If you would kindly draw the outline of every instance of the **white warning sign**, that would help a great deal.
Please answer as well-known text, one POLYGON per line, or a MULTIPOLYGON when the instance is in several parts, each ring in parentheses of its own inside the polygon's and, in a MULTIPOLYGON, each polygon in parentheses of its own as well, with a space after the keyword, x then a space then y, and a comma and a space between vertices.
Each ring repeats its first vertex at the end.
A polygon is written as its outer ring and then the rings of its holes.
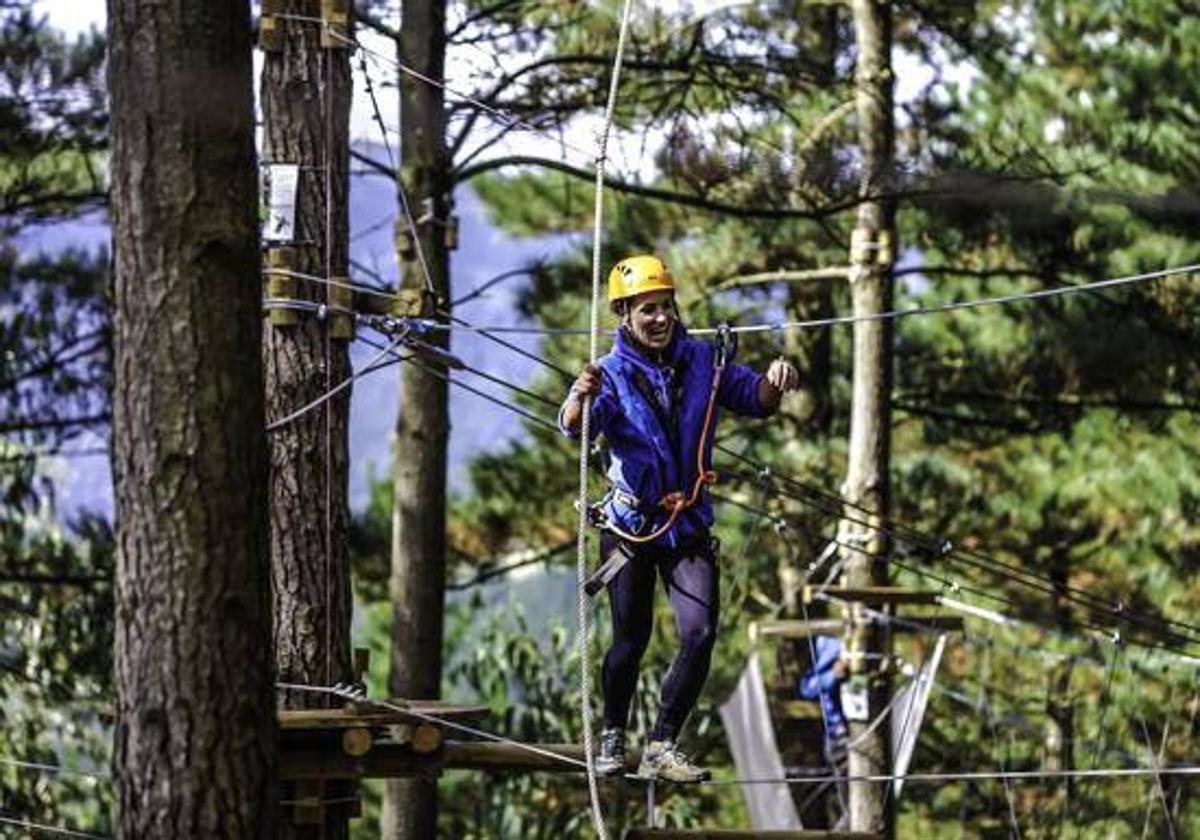
POLYGON ((287 243, 295 240, 296 203, 300 168, 298 164, 274 163, 262 167, 262 186, 265 215, 262 237, 264 241, 275 243, 287 243))

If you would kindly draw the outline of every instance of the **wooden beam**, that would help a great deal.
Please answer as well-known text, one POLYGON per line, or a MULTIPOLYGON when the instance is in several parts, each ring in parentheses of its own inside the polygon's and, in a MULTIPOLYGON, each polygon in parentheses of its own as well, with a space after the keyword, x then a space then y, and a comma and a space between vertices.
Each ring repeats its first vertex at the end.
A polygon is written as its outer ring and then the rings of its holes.
POLYGON ((859 586, 855 587, 833 586, 818 586, 806 585, 803 590, 804 603, 813 603, 818 594, 841 601, 861 602, 875 605, 888 604, 937 604, 941 596, 940 592, 915 590, 900 587, 880 586, 859 586))
MULTIPOLYGON (((779 619, 770 619, 751 623, 749 627, 749 635, 752 642, 757 642, 769 637, 793 639, 803 639, 811 636, 828 635, 838 635, 843 631, 845 624, 841 619, 815 619, 811 621, 779 619)), ((904 633, 913 633, 928 630, 952 632, 962 631, 964 622, 961 616, 931 615, 927 616, 906 616, 897 621, 877 620, 895 632, 904 633)))
POLYGON ((765 619, 750 623, 748 631, 751 642, 756 643, 767 637, 796 638, 824 635, 841 635, 846 624, 840 619, 816 619, 807 621, 782 619, 765 619))

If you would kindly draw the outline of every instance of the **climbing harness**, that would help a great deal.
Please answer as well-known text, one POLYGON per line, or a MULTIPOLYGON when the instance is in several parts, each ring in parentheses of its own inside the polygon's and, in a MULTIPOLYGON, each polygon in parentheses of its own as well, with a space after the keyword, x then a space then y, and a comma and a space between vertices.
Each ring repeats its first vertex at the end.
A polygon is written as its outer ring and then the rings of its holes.
POLYGON ((584 590, 592 598, 607 585, 632 558, 633 553, 628 546, 649 543, 659 538, 670 530, 684 511, 694 506, 700 499, 704 487, 717 483, 717 473, 705 467, 705 449, 714 424, 717 400, 724 370, 736 353, 737 337, 728 324, 723 322, 718 328, 716 336, 712 384, 708 398, 702 430, 697 444, 696 461, 697 475, 690 492, 686 495, 680 491, 668 492, 656 505, 648 506, 641 500, 615 487, 599 502, 588 509, 588 518, 593 527, 611 532, 620 539, 616 548, 584 583, 584 590), (618 527, 604 514, 602 508, 612 499, 625 506, 642 511, 668 511, 668 516, 660 526, 643 535, 630 534, 618 527))

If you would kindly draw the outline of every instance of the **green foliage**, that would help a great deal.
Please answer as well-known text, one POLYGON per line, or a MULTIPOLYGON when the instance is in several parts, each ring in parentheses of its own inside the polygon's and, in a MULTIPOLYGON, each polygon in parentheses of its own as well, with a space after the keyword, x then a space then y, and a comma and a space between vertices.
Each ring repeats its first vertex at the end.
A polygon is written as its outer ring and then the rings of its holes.
POLYGON ((107 117, 102 68, 105 41, 97 31, 68 41, 33 12, 31 2, 16 2, 0 12, 0 132, 7 141, 0 159, 0 213, 9 225, 18 220, 25 222, 75 214, 102 203, 105 191, 103 161, 107 117))
POLYGON ((53 258, 20 253, 48 224, 77 217, 103 203, 105 186, 101 172, 105 142, 103 40, 96 32, 69 42, 32 12, 30 2, 17 2, 0 9, 0 129, 7 141, 0 155, 0 433, 0 685, 0 754, 7 759, 64 768, 64 772, 0 765, 0 810, 6 815, 57 826, 102 833, 112 832, 113 789, 106 777, 111 738, 111 687, 113 538, 109 523, 94 514, 82 514, 66 526, 58 523, 52 484, 47 474, 53 456, 85 431, 106 429, 109 407, 109 320, 103 301, 108 255, 71 250, 53 258))

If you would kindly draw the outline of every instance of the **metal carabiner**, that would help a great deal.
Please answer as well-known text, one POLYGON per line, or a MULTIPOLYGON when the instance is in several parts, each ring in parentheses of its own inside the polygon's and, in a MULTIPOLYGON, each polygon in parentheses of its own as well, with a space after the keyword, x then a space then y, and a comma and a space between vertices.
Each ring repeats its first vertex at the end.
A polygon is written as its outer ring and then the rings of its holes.
POLYGON ((735 356, 737 348, 737 334, 733 332, 728 322, 723 322, 716 328, 716 339, 715 343, 716 351, 714 366, 719 369, 723 369, 735 356))

